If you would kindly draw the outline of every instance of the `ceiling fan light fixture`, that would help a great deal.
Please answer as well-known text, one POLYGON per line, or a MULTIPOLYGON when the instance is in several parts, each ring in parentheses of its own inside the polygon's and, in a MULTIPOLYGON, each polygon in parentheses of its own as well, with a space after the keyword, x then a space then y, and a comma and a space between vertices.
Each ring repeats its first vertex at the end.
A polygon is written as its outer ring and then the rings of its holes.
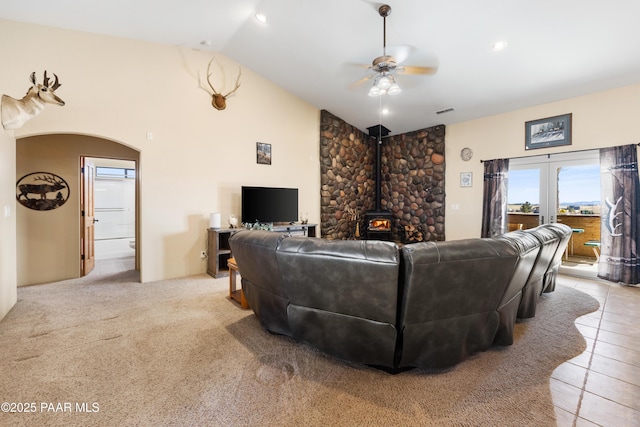
POLYGON ((399 86, 396 82, 394 76, 390 74, 381 74, 375 78, 374 82, 372 86, 369 91, 368 95, 372 97, 380 96, 386 94, 393 95, 401 92, 401 88, 399 86))
POLYGON ((382 75, 376 82, 376 86, 381 90, 388 90, 392 83, 391 79, 387 76, 386 75, 382 75))
POLYGON ((401 88, 400 87, 397 83, 393 82, 387 91, 387 92, 389 95, 393 95, 397 94, 401 92, 401 88))

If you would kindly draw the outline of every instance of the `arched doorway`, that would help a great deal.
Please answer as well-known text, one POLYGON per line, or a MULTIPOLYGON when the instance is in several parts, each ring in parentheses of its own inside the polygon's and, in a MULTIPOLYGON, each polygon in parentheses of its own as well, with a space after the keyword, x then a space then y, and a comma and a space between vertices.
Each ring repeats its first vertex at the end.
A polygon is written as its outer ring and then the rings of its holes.
MULTIPOLYGON (((108 158, 133 161, 137 172, 139 168, 140 152, 119 142, 93 136, 72 134, 52 134, 24 137, 16 140, 16 179, 33 172, 49 172, 61 177, 69 184, 69 201, 59 208, 47 211, 35 211, 18 205, 16 211, 17 235, 17 254, 18 286, 50 282, 81 277, 82 271, 82 234, 80 225, 82 216, 81 201, 82 159, 86 157, 108 158)), ((140 217, 139 184, 136 177, 136 220, 135 233, 137 238, 140 217)), ((136 244, 135 269, 139 270, 139 259, 140 245, 136 244)))

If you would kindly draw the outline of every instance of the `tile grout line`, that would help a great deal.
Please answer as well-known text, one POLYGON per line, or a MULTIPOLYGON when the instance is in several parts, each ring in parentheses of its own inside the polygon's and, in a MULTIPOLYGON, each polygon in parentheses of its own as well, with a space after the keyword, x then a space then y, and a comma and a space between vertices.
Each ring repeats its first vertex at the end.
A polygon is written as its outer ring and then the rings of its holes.
POLYGON ((595 347, 597 343, 604 314, 605 307, 607 303, 609 295, 611 290, 610 285, 608 285, 606 295, 603 303, 601 309, 601 314, 598 322, 598 326, 596 334, 593 340, 593 345, 589 359, 587 368, 583 382, 573 423, 573 427, 577 427, 577 421, 580 414, 581 406, 587 383, 595 351, 595 347))

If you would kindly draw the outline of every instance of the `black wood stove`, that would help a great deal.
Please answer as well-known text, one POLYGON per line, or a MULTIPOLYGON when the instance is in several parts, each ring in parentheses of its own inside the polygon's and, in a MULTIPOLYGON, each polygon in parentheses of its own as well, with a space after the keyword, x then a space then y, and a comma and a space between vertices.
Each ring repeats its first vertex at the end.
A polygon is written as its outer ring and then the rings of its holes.
POLYGON ((390 130, 381 125, 377 125, 368 128, 369 135, 375 139, 376 149, 376 162, 375 171, 376 175, 375 184, 375 210, 370 210, 365 212, 364 219, 365 232, 362 237, 367 240, 380 240, 393 241, 392 228, 392 221, 393 215, 391 211, 381 210, 381 187, 382 183, 381 168, 381 151, 382 139, 390 133, 390 130))

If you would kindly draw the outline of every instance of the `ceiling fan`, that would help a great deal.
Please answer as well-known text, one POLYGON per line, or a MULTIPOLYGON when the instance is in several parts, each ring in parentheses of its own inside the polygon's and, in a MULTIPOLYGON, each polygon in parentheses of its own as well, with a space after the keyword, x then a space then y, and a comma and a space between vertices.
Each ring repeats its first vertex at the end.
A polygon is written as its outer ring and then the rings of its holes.
POLYGON ((399 66, 399 61, 392 55, 387 55, 386 36, 386 18, 391 14, 391 7, 385 3, 379 7, 378 11, 383 20, 383 55, 376 58, 372 61, 372 65, 367 67, 373 72, 357 82, 359 84, 373 78, 374 82, 368 94, 373 97, 388 94, 392 95, 401 92, 400 87, 395 80, 394 74, 415 74, 419 75, 432 74, 436 74, 437 67, 413 66, 399 66))

